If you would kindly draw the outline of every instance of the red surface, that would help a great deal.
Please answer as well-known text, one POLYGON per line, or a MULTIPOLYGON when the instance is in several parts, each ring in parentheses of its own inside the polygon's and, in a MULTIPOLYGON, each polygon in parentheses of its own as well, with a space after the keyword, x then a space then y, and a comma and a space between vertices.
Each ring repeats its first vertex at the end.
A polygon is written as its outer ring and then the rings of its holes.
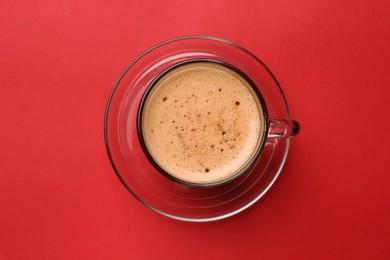
POLYGON ((389 259, 390 213, 389 126, 390 106, 389 75, 390 71, 390 10, 388 1, 197 1, 110 1, 4 1, 0 3, 0 159, 0 259, 266 259, 389 259), (210 35, 225 38, 242 45, 260 57, 272 70, 284 89, 293 117, 301 122, 302 132, 293 140, 286 166, 276 184, 262 201, 238 216, 219 222, 201 224, 180 222, 168 219, 144 207, 125 190, 115 175, 106 154, 103 137, 103 116, 107 98, 116 79, 127 64, 146 48, 172 37, 195 34, 210 35))

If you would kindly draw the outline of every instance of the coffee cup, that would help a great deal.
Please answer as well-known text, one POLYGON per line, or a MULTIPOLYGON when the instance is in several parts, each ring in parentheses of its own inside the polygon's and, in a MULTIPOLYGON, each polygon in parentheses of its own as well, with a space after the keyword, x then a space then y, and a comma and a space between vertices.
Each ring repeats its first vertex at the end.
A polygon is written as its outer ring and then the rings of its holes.
POLYGON ((269 119, 265 101, 261 93, 252 80, 238 68, 217 59, 190 59, 176 63, 160 73, 151 83, 146 90, 139 107, 138 114, 138 136, 144 152, 152 165, 165 176, 181 184, 203 187, 208 187, 222 184, 233 180, 245 172, 258 158, 264 145, 266 138, 284 138, 296 135, 299 130, 299 124, 293 120, 269 119))

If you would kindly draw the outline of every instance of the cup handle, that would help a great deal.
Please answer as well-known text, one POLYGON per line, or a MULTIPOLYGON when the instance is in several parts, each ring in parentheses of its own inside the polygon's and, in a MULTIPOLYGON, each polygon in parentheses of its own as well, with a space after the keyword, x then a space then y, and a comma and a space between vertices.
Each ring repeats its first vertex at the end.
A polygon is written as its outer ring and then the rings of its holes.
POLYGON ((293 120, 279 119, 272 119, 268 122, 269 126, 268 133, 268 137, 273 138, 285 138, 297 135, 299 133, 300 129, 300 124, 297 122, 293 120))

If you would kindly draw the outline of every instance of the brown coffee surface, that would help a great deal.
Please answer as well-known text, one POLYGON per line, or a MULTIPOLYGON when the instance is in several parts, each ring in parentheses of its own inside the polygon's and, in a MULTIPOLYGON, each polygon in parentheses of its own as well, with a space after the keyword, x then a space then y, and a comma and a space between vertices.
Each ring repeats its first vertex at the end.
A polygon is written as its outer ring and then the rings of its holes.
POLYGON ((264 125, 264 118, 258 98, 248 82, 236 72, 222 65, 212 62, 194 62, 176 68, 169 72, 156 82, 146 101, 142 115, 142 128, 145 144, 150 154, 158 165, 168 173, 173 176, 184 181, 197 184, 215 183, 226 179, 238 173, 253 157, 261 142, 264 125))

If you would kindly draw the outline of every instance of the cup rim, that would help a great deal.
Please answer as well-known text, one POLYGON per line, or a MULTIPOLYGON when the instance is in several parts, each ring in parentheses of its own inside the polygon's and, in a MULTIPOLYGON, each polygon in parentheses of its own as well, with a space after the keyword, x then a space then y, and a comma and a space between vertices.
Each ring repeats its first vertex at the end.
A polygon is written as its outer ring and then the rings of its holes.
POLYGON ((263 96, 252 80, 243 72, 238 68, 225 62, 215 59, 206 59, 203 58, 199 59, 192 59, 179 62, 169 67, 157 75, 147 87, 140 101, 137 113, 137 131, 138 139, 141 145, 142 150, 149 161, 158 171, 166 177, 180 184, 195 188, 209 188, 223 185, 224 184, 229 183, 247 172, 258 159, 264 147, 268 135, 269 125, 268 110, 263 96), (143 112, 145 108, 145 104, 150 94, 155 87, 157 82, 169 72, 184 65, 200 62, 210 62, 224 66, 232 70, 238 74, 249 83, 251 88, 255 93, 259 101, 262 111, 263 121, 262 132, 259 133, 260 138, 260 142, 254 150, 249 160, 236 172, 227 178, 222 180, 208 183, 197 183, 186 181, 174 176, 162 168, 156 161, 151 154, 146 144, 143 133, 142 118, 143 120, 143 112))

